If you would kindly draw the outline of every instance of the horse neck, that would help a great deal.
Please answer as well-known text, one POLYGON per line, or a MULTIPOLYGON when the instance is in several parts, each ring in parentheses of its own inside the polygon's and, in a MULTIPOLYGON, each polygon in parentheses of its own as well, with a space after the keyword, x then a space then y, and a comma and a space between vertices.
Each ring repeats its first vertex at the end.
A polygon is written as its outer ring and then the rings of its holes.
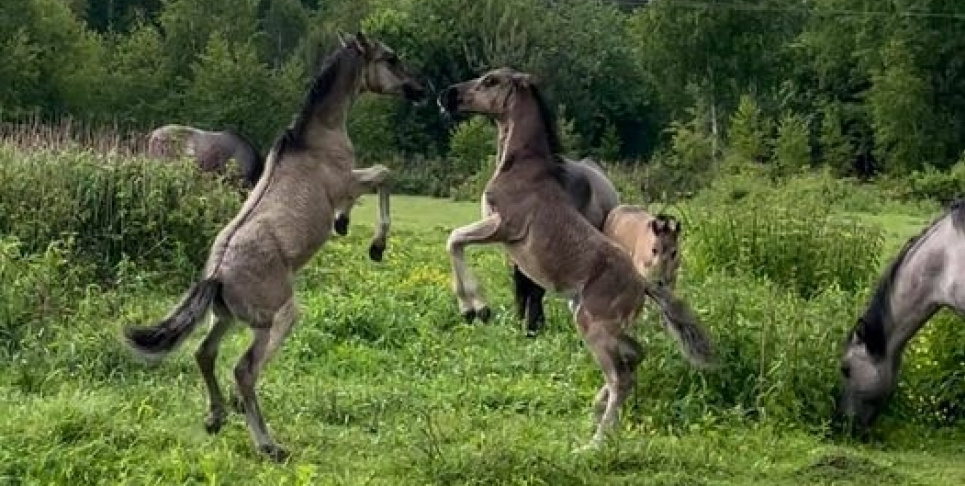
POLYGON ((502 140, 502 153, 498 162, 497 173, 501 171, 508 160, 535 158, 546 160, 554 155, 551 149, 547 133, 548 127, 539 110, 535 100, 530 95, 518 96, 512 109, 504 116, 497 120, 502 140))
POLYGON ((886 341, 886 348, 888 356, 899 356, 908 342, 934 314, 941 306, 944 299, 940 285, 945 269, 936 272, 935 268, 930 262, 936 261, 931 247, 935 233, 925 236, 917 245, 908 252, 895 273, 886 298, 887 306, 874 318, 879 320, 884 330, 886 341))
POLYGON ((312 116, 306 128, 306 139, 309 145, 314 140, 322 140, 325 132, 338 132, 347 134, 347 120, 349 111, 360 91, 363 69, 364 65, 362 59, 350 56, 345 56, 337 67, 336 78, 328 93, 318 100, 312 110, 312 116))

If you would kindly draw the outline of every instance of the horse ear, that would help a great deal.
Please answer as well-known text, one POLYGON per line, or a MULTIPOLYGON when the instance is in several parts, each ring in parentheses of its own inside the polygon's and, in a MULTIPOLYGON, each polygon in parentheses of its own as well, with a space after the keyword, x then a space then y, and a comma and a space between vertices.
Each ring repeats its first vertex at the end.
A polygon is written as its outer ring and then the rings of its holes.
POLYGON ((519 73, 514 76, 514 79, 520 87, 529 88, 534 84, 534 80, 531 74, 525 73, 519 73))
POLYGON ((674 233, 679 233, 681 228, 681 224, 680 221, 674 218, 672 218, 668 220, 668 230, 674 233))
POLYGON ((665 229, 662 220, 655 218, 650 220, 649 224, 652 230, 655 234, 659 234, 665 229))
POLYGON ((337 30, 336 33, 337 38, 342 48, 343 47, 347 47, 348 43, 346 39, 345 40, 345 35, 341 30, 337 30))

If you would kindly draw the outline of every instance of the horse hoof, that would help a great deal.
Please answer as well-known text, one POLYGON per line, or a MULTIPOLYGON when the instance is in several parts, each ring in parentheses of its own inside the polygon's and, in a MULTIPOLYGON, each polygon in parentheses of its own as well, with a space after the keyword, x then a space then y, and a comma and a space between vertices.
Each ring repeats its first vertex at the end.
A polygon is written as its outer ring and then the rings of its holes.
POLYGON ((369 249, 369 256, 372 261, 379 262, 383 261, 383 255, 385 250, 385 246, 373 243, 369 249))
POLYGON ((205 418, 204 425, 205 429, 207 433, 213 435, 219 433, 223 425, 224 421, 223 414, 219 414, 211 413, 205 418))
POLYGON ((491 312, 488 307, 484 307, 476 311, 476 315, 482 323, 488 323, 491 317, 491 312))
POLYGON ((471 324, 476 317, 476 311, 472 309, 470 309, 462 313, 462 316, 464 320, 465 320, 467 324, 471 324))
POLYGON ((339 215, 334 222, 334 229, 337 234, 343 236, 347 235, 348 231, 349 223, 349 218, 343 215, 339 215))
POLYGON ((230 399, 230 405, 236 413, 241 414, 245 414, 245 409, 243 401, 237 393, 232 393, 230 399))
POLYGON ((271 460, 278 463, 285 462, 290 457, 290 453, 285 449, 275 444, 263 444, 258 447, 259 452, 271 460))

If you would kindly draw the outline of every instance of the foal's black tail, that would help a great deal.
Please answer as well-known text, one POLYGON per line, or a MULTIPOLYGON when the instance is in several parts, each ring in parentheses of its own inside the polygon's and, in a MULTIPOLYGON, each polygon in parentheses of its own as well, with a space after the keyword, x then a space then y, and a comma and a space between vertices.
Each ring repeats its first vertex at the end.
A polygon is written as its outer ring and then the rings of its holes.
POLYGON ((165 319, 153 326, 135 326, 124 329, 124 336, 128 345, 138 353, 149 357, 160 358, 177 348, 190 334, 204 316, 221 289, 221 283, 214 279, 205 279, 192 285, 180 302, 165 319))
POLYGON ((676 296, 667 288, 646 282, 646 295, 655 301, 660 308, 665 326, 670 333, 680 344, 687 358, 693 365, 701 367, 712 367, 714 358, 712 343, 707 333, 700 324, 695 314, 685 302, 676 296))

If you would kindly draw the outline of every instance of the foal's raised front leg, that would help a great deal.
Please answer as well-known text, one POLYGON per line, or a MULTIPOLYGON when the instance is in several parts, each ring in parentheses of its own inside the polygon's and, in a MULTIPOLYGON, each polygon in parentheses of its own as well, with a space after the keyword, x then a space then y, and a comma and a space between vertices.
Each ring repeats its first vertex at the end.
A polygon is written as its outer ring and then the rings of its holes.
POLYGON ((345 207, 336 208, 334 228, 337 233, 341 235, 347 234, 349 223, 349 217, 352 206, 362 193, 376 189, 379 199, 379 218, 369 250, 369 256, 374 261, 381 261, 387 245, 387 239, 391 224, 390 213, 390 179, 391 171, 383 165, 376 165, 363 169, 356 169, 352 170, 353 182, 352 198, 347 202, 345 207))
POLYGON ((491 314, 489 308, 482 299, 478 282, 466 263, 464 253, 465 247, 474 244, 488 244, 502 241, 501 228, 502 219, 498 213, 493 213, 479 221, 456 229, 451 232, 447 242, 447 250, 450 256, 453 273, 453 285, 459 304, 460 312, 468 323, 477 317, 483 322, 487 322, 491 314))

